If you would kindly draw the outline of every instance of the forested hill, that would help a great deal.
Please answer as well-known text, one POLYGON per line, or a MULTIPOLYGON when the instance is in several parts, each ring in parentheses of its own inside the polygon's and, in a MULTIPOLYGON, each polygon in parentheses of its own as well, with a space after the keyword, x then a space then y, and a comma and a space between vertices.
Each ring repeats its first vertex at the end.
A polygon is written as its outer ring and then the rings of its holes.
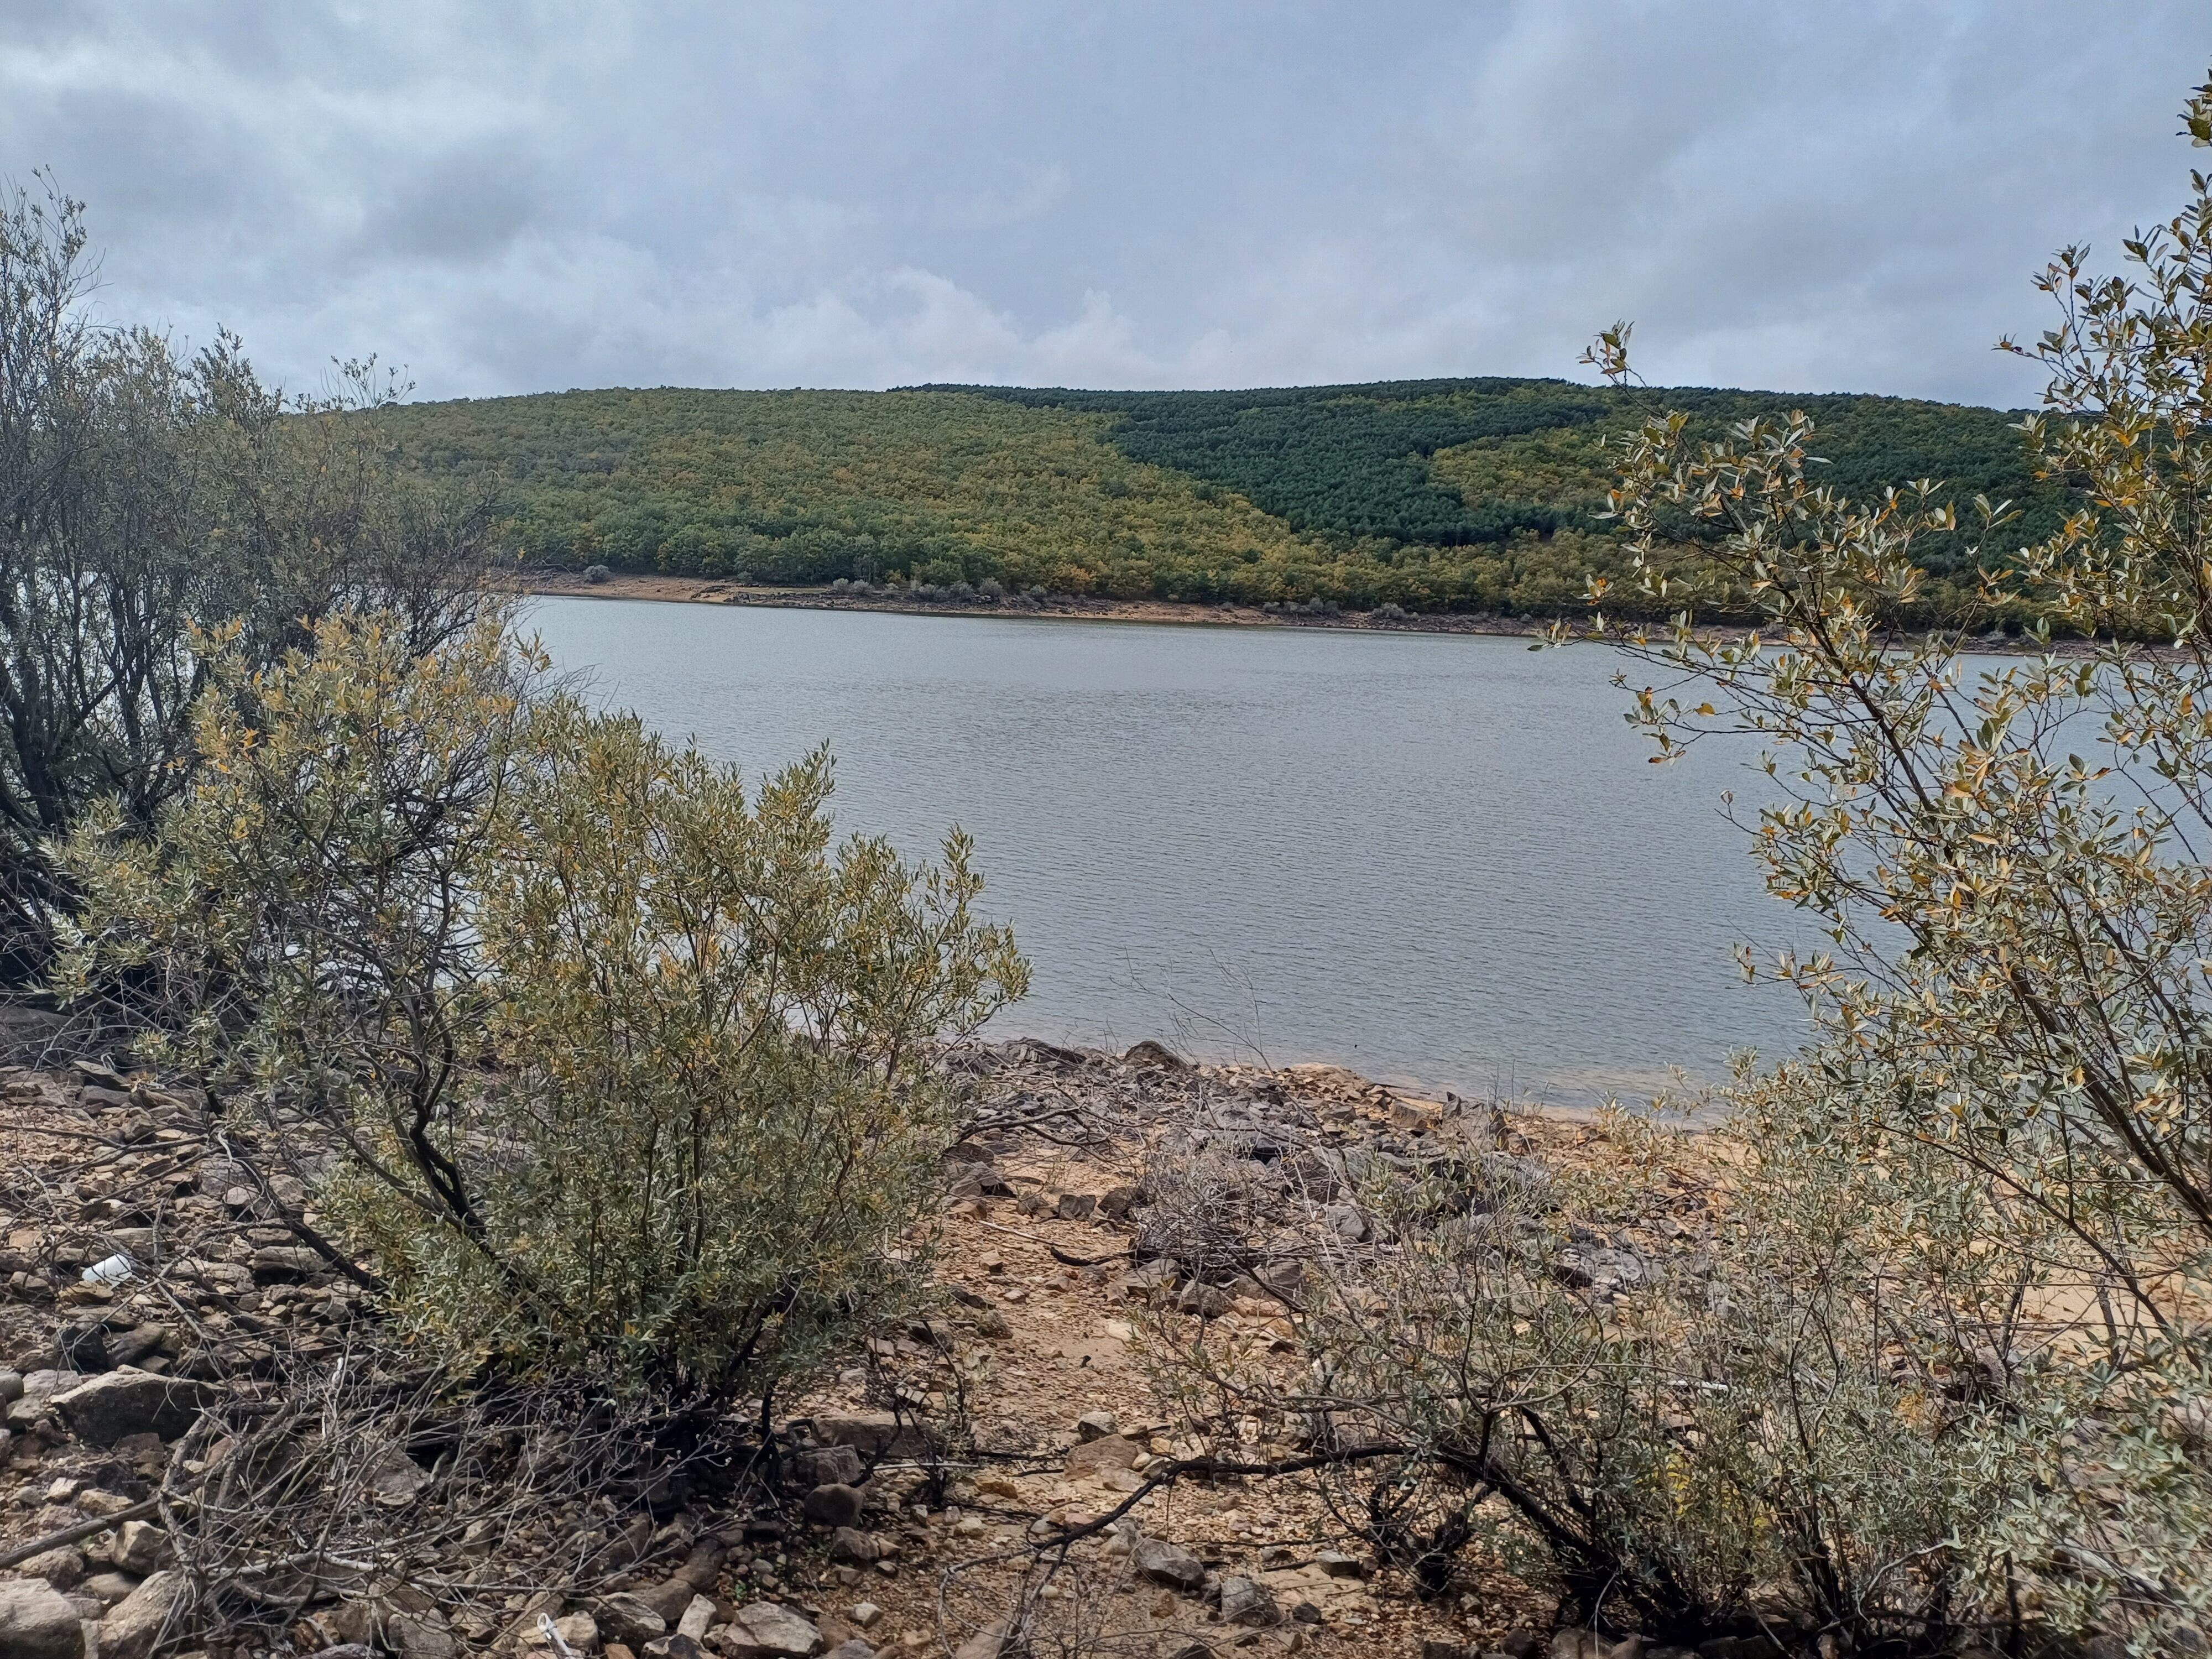
MULTIPOLYGON (((1802 397, 1728 390, 1594 387, 1558 380, 1470 379, 1241 392, 1103 392, 936 385, 886 392, 614 390, 402 406, 377 414, 404 450, 434 470, 491 470, 501 481, 514 547, 525 561, 812 583, 843 577, 1209 601, 1333 601, 1347 606, 1546 613, 1580 608, 1585 574, 1624 568, 1617 538, 1594 517, 1610 477, 1605 443, 1657 409, 1682 408, 1709 430, 1750 415, 1803 409, 1818 422, 1826 479, 1855 495, 1921 476, 1942 479, 1962 503, 1980 493, 2026 507, 2007 544, 2045 533, 2058 521, 2062 496, 2031 476, 2010 414, 1869 395, 1802 397)), ((1966 583, 1958 546, 1930 546, 1931 592, 1939 610, 1966 583)))

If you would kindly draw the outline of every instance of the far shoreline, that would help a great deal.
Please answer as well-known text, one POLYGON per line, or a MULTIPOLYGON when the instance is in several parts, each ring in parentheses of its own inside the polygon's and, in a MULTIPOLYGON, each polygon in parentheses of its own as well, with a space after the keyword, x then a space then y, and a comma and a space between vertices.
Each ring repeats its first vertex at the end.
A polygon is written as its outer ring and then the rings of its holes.
POLYGON ((1040 600, 1017 595, 1000 601, 945 599, 922 601, 875 593, 857 597, 820 585, 793 586, 740 586, 728 580, 616 571, 594 582, 580 572, 537 569, 519 571, 513 579, 522 592, 538 596, 747 606, 759 608, 1164 624, 1195 627, 1279 627, 1377 632, 1536 636, 1548 626, 1542 619, 1415 612, 1393 618, 1370 612, 1291 614, 1268 612, 1257 606, 1063 595, 1040 600))
MULTIPOLYGON (((1255 605, 1059 595, 1039 600, 1018 594, 999 600, 894 598, 877 591, 860 597, 819 584, 793 586, 741 586, 729 580, 648 573, 612 572, 593 582, 579 571, 542 568, 516 570, 508 580, 526 595, 809 611, 1181 626, 1194 628, 1261 628, 1537 640, 1547 635, 1552 619, 1479 613, 1407 612, 1389 617, 1371 611, 1329 613, 1269 611, 1255 605)), ((1972 635, 1959 639, 1955 648, 1964 654, 2032 657, 2037 654, 2030 640, 1972 635)), ((2078 658, 2095 648, 2094 641, 2063 637, 2050 642, 2052 656, 2078 658)), ((1741 623, 1701 625, 1699 634, 1738 640, 1754 631, 1741 623)), ((1644 623, 1656 640, 1666 632, 1666 623, 1644 623)), ((2164 654, 2169 647, 2142 647, 2152 654, 2164 654)))

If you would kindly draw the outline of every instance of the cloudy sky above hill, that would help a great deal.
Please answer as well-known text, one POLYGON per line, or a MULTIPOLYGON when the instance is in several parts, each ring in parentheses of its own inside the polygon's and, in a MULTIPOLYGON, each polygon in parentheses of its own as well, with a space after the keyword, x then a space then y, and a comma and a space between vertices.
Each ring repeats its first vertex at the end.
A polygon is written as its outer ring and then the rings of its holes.
POLYGON ((409 366, 422 396, 482 395, 615 384, 877 386, 934 380, 1095 386, 1245 386, 1488 373, 1572 375, 1582 343, 1616 316, 1636 319, 1641 368, 1654 381, 1884 392, 2017 404, 2039 389, 2033 373, 1990 351, 1995 336, 2045 322, 2029 275, 2071 240, 2115 255, 2119 235, 2177 207, 2192 161, 2176 112, 2212 58, 2212 15, 2199 0, 1929 0, 1800 8, 1743 0, 855 0, 833 4, 445 0, 0 0, 0 174, 23 184, 41 166, 83 200, 106 258, 102 309, 201 340, 224 324, 288 381, 313 380, 331 356, 374 351, 409 366))

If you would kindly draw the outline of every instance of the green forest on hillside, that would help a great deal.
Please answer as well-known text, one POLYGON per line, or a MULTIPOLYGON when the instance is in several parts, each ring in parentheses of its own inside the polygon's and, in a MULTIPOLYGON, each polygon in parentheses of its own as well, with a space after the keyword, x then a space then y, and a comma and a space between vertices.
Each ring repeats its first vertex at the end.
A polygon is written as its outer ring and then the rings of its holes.
MULTIPOLYGON (((1243 392, 1117 392, 936 386, 887 392, 618 390, 398 406, 376 414, 404 453, 436 471, 484 471, 498 480, 514 548, 523 562, 808 583, 842 578, 948 586, 963 582, 1112 597, 1547 614, 1579 610, 1589 574, 1620 578, 1626 563, 1615 535, 1596 518, 1612 476, 1606 443, 1661 409, 1681 408, 1713 436, 1734 420, 1800 407, 1818 422, 1827 480, 1854 495, 1899 477, 1942 479, 1963 503, 1978 493, 2024 508, 1998 550, 2049 534, 2063 515, 2062 493, 2033 477, 2004 412, 1863 395, 1801 398, 1735 391, 1595 387, 1557 380, 1474 379, 1243 392)), ((1930 614, 1947 614, 1972 583, 1960 545, 1929 544, 1930 614)))

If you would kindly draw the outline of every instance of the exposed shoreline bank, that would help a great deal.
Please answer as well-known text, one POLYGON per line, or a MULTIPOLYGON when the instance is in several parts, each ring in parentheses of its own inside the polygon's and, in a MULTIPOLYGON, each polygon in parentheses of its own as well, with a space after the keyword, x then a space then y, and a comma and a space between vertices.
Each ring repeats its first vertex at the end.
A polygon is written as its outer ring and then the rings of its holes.
MULTIPOLYGON (((580 572, 538 569, 515 573, 515 588, 528 595, 821 611, 1172 625, 1201 628, 1266 628, 1534 639, 1548 631, 1549 619, 1482 614, 1271 611, 1252 605, 1060 595, 1040 599, 1017 595, 997 600, 893 599, 878 592, 859 597, 823 586, 794 587, 738 585, 727 580, 620 571, 591 582, 580 572)), ((1961 653, 1977 655, 2028 655, 2032 644, 2021 640, 1972 636, 1959 642, 1961 653)), ((2063 658, 2082 657, 2094 647, 2092 641, 2069 637, 2051 641, 2051 654, 2063 658)), ((1741 638, 1753 630, 1740 624, 1717 624, 1703 630, 1727 638, 1741 638)), ((2146 652, 2161 655, 2168 647, 2145 646, 2146 652)), ((1655 636, 1664 624, 1651 624, 1655 636)))
POLYGON ((518 573, 515 583, 523 591, 535 595, 780 608, 1001 617, 1024 617, 1063 620, 1225 627, 1288 627, 1364 631, 1534 636, 1547 625, 1534 619, 1413 613, 1394 618, 1370 612, 1278 614, 1249 605, 1213 605, 1153 599, 1132 600, 1062 595, 1038 601, 1018 595, 999 601, 918 600, 844 594, 825 586, 802 587, 741 586, 726 580, 617 572, 595 583, 575 572, 537 570, 518 573))

